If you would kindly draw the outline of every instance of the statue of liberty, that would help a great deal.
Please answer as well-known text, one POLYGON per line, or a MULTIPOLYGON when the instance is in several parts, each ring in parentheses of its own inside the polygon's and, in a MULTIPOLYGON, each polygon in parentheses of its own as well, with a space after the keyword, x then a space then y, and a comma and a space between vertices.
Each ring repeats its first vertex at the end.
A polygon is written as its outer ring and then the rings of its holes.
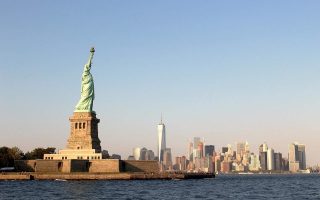
POLYGON ((95 50, 93 46, 90 50, 90 56, 87 64, 85 64, 84 69, 82 75, 81 93, 81 97, 77 105, 76 104, 76 108, 75 112, 92 112, 94 96, 94 83, 93 78, 90 72, 93 57, 95 50))

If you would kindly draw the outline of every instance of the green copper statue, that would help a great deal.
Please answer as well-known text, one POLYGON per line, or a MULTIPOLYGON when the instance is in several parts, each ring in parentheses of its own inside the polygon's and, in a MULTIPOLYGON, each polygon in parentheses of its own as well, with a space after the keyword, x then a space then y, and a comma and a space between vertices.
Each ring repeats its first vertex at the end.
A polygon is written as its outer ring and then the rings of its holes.
POLYGON ((77 105, 76 104, 76 108, 75 112, 92 112, 94 96, 94 83, 93 78, 90 72, 92 61, 95 50, 93 47, 90 50, 90 56, 87 64, 85 64, 83 73, 82 74, 81 94, 81 97, 77 105))

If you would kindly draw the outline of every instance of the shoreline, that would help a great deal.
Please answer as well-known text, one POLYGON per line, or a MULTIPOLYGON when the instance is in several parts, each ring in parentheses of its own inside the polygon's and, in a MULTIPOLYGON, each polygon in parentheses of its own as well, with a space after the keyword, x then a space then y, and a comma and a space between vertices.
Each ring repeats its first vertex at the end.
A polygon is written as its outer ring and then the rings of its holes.
POLYGON ((211 173, 85 173, 81 172, 65 173, 47 173, 25 172, 8 172, 0 174, 0 181, 13 180, 171 180, 180 179, 178 180, 193 179, 215 178, 215 174, 211 173))

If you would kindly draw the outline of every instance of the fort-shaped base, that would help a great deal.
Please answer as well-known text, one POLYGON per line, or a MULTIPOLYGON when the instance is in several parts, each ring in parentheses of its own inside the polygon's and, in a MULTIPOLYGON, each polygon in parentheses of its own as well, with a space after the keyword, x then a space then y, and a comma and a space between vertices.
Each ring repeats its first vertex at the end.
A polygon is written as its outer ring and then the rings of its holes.
POLYGON ((47 160, 63 160, 72 159, 91 160, 97 160, 102 159, 102 153, 97 153, 95 149, 73 149, 64 149, 66 150, 61 150, 56 154, 44 154, 44 159, 47 160))

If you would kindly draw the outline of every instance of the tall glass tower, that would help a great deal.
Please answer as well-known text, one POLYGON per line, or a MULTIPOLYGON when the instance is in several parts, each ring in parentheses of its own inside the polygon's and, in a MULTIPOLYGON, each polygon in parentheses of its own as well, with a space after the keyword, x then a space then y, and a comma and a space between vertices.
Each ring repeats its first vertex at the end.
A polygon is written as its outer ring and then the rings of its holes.
POLYGON ((165 126, 162 121, 162 115, 161 117, 161 121, 158 125, 158 159, 161 163, 163 160, 163 154, 166 148, 166 139, 165 126))
POLYGON ((296 142, 289 145, 289 171, 293 172, 297 172, 299 170, 305 170, 306 168, 306 157, 305 146, 304 144, 300 144, 296 142))

